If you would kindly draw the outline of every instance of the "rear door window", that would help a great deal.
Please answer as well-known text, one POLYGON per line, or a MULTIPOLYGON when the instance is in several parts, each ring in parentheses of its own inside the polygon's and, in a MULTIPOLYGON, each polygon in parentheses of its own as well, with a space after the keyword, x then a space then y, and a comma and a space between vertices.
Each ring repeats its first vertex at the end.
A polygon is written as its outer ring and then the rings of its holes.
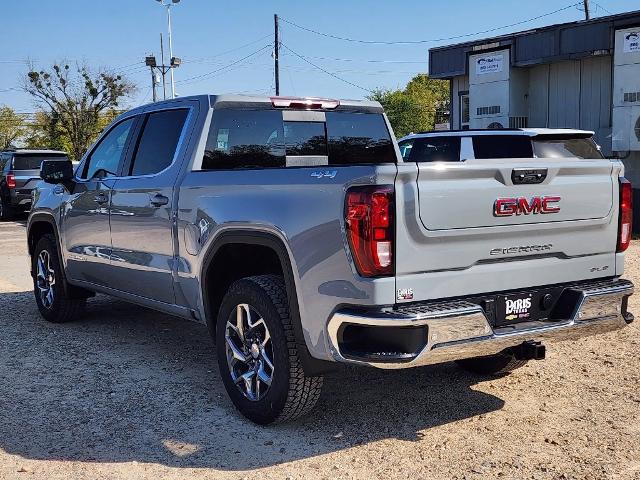
POLYGON ((476 159, 493 159, 516 158, 533 158, 533 150, 530 137, 525 135, 478 135, 472 137, 474 151, 476 159))
POLYGON ((460 160, 460 148, 461 142, 460 137, 442 137, 420 138, 416 139, 411 150, 409 161, 414 162, 456 162, 460 160))
POLYGON ((43 161, 46 160, 68 160, 67 156, 63 154, 20 154, 14 156, 13 165, 13 170, 39 170, 43 161))
POLYGON ((148 175, 158 173, 167 168, 172 162, 175 155, 178 142, 183 129, 188 112, 187 108, 152 112, 146 117, 136 151, 132 163, 129 174, 133 176, 148 175))
POLYGON ((596 143, 590 138, 574 138, 560 137, 543 136, 534 138, 532 142, 535 155, 540 158, 568 158, 591 159, 600 159, 604 158, 596 143))
POLYGON ((285 167, 284 133, 281 111, 271 110, 243 110, 221 109, 214 112, 203 159, 202 170, 222 169, 285 167))
POLYGON ((395 149, 382 114, 366 113, 332 112, 326 112, 326 118, 330 165, 370 164, 395 163, 396 159, 395 149))

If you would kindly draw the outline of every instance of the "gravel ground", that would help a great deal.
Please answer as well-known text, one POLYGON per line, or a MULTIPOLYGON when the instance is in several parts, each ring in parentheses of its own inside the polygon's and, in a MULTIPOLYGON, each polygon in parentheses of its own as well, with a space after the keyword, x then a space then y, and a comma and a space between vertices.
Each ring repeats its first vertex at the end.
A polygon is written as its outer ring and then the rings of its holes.
MULTIPOLYGON (((353 368, 328 376, 323 398, 309 419, 269 428, 255 426, 238 415, 226 396, 215 363, 212 344, 204 327, 102 296, 90 300, 86 319, 67 325, 50 325, 40 319, 30 290, 24 236, 24 222, 0 223, 0 478, 87 479, 277 478, 448 479, 640 479, 640 322, 616 333, 550 346, 547 361, 532 363, 511 375, 500 379, 477 378, 461 371, 452 364, 390 372, 353 368)), ((640 280, 640 242, 634 241, 628 255, 627 278, 640 280)), ((631 300, 631 310, 640 313, 638 294, 631 300)))

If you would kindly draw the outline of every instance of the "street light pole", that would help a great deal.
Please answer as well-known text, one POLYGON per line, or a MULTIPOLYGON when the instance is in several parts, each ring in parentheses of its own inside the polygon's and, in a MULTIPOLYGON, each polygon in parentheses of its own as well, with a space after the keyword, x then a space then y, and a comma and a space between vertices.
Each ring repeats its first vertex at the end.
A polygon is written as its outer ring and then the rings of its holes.
MULTIPOLYGON (((172 64, 174 56, 173 57, 172 43, 172 39, 171 16, 171 8, 172 4, 168 4, 167 7, 168 29, 169 50, 170 58, 170 63, 172 64)), ((170 70, 171 89, 172 99, 175 99, 175 91, 174 72, 172 67, 170 70)))
POLYGON ((173 69, 180 64, 179 59, 174 65, 174 60, 172 44, 172 36, 171 13, 171 7, 175 4, 179 3, 181 0, 166 0, 166 4, 164 0, 155 0, 161 5, 167 9, 167 22, 168 32, 169 46, 170 64, 171 98, 173 99, 176 97, 174 75, 173 69))

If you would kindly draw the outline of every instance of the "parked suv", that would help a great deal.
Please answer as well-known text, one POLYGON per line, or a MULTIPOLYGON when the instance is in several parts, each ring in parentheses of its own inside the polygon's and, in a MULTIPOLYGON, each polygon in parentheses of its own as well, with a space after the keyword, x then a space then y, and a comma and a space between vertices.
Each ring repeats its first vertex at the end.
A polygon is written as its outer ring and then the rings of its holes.
POLYGON ((50 150, 10 150, 0 152, 0 220, 9 220, 16 213, 30 210, 32 201, 32 192, 40 178, 40 166, 43 160, 61 160, 68 161, 67 153, 50 150))
POLYGON ((343 364, 397 369, 457 360, 464 368, 484 374, 503 374, 545 354, 545 341, 569 339, 622 328, 634 319, 626 307, 634 285, 620 277, 631 232, 631 190, 620 161, 603 159, 587 132, 523 130, 416 135, 397 143, 381 107, 377 102, 222 95, 190 97, 146 105, 121 115, 89 150, 74 173, 69 162, 44 162, 27 231, 36 303, 44 319, 57 323, 74 319, 93 292, 104 293, 186 319, 206 323, 214 337, 221 378, 232 401, 246 417, 263 424, 303 416, 316 404, 325 373, 343 364))

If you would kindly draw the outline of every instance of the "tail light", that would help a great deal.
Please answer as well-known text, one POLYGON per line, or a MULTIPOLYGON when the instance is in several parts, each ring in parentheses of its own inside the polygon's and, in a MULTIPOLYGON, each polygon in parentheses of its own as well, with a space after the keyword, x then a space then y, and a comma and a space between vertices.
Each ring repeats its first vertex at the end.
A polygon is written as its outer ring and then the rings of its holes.
POLYGON ((632 210, 633 212, 632 199, 633 194, 632 189, 632 184, 625 178, 623 177, 619 179, 619 192, 620 196, 619 213, 619 221, 618 238, 617 251, 622 252, 626 250, 630 243, 632 231, 632 210))
POLYGON ((393 186, 369 186, 365 187, 355 187, 347 191, 346 200, 345 216, 347 235, 352 255, 358 271, 362 276, 369 277, 393 275, 394 271, 393 245, 394 239, 394 220, 393 215, 394 195, 393 186))
POLYGON ((15 175, 12 173, 8 173, 6 177, 7 188, 12 189, 16 188, 16 182, 15 175))

